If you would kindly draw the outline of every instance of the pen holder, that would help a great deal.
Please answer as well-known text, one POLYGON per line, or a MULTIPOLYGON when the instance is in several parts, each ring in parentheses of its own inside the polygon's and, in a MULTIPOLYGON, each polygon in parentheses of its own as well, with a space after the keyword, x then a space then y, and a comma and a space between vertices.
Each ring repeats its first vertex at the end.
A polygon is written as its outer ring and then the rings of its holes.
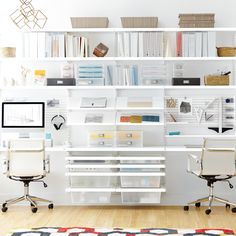
POLYGON ((220 76, 212 75, 208 75, 204 77, 204 79, 205 85, 216 86, 225 86, 229 85, 230 79, 229 80, 229 75, 218 75, 220 76))

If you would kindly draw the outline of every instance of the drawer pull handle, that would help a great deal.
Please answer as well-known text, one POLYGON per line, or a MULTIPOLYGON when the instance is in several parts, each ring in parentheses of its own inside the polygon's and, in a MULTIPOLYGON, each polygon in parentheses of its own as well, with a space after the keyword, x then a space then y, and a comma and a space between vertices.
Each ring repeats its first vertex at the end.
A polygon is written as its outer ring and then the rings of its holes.
POLYGON ((105 135, 106 134, 101 134, 103 133, 97 135, 100 137, 104 137, 105 135))
POLYGON ((128 141, 127 144, 128 145, 130 146, 134 143, 132 141, 128 141))
POLYGON ((103 141, 99 142, 100 147, 101 146, 104 146, 106 144, 104 143, 106 142, 103 141))
POLYGON ((132 137, 132 133, 130 133, 126 135, 129 139, 130 138, 132 137))

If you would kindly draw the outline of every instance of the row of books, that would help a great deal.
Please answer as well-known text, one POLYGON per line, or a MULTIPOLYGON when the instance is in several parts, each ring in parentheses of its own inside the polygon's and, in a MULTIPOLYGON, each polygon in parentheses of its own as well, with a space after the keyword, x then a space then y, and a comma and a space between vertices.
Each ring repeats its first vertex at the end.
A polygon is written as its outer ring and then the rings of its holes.
POLYGON ((216 32, 177 32, 176 39, 176 56, 179 57, 215 57, 216 55, 216 32))
POLYGON ((164 36, 163 32, 136 32, 128 33, 130 32, 127 32, 123 33, 118 33, 117 38, 117 48, 118 56, 125 57, 161 57, 163 56, 164 40, 164 36))
POLYGON ((38 58, 51 57, 89 57, 89 47, 87 38, 71 34, 59 33, 49 33, 41 32, 39 33, 25 33, 23 37, 23 56, 26 57, 38 58))
POLYGON ((138 67, 137 65, 121 65, 123 66, 118 66, 116 67, 117 71, 117 79, 116 84, 120 86, 126 86, 139 85, 138 67))

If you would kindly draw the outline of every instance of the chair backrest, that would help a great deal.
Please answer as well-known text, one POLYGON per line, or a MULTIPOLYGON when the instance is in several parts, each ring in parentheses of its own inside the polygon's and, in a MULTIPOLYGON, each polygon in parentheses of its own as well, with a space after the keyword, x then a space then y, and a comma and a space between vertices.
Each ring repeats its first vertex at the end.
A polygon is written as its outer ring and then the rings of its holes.
POLYGON ((236 143, 236 139, 220 139, 217 138, 213 139, 205 139, 202 151, 201 158, 201 175, 231 175, 229 176, 235 175, 236 170, 235 167, 235 157, 236 143))
POLYGON ((8 176, 25 177, 45 176, 45 167, 44 169, 45 153, 44 140, 22 139, 18 139, 16 140, 10 140, 9 142, 8 153, 9 169, 8 176))

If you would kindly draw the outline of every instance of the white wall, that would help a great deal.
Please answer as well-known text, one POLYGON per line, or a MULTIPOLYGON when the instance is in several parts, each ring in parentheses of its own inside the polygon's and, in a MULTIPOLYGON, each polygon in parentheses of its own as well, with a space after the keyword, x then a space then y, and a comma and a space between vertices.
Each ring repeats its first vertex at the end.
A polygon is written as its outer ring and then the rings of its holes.
MULTIPOLYGON (((236 4, 235 0, 188 0, 39 0, 41 1, 33 0, 32 2, 35 8, 36 9, 40 9, 48 16, 47 28, 63 28, 70 27, 70 23, 69 16, 108 16, 111 22, 110 27, 120 27, 120 16, 158 16, 160 22, 159 27, 177 27, 178 21, 178 14, 186 12, 212 12, 216 13, 216 27, 232 27, 236 26, 236 16, 235 12, 236 4)), ((17 29, 11 21, 9 16, 20 4, 20 0, 8 0, 1 4, 0 13, 0 31, 13 30, 17 29)))

